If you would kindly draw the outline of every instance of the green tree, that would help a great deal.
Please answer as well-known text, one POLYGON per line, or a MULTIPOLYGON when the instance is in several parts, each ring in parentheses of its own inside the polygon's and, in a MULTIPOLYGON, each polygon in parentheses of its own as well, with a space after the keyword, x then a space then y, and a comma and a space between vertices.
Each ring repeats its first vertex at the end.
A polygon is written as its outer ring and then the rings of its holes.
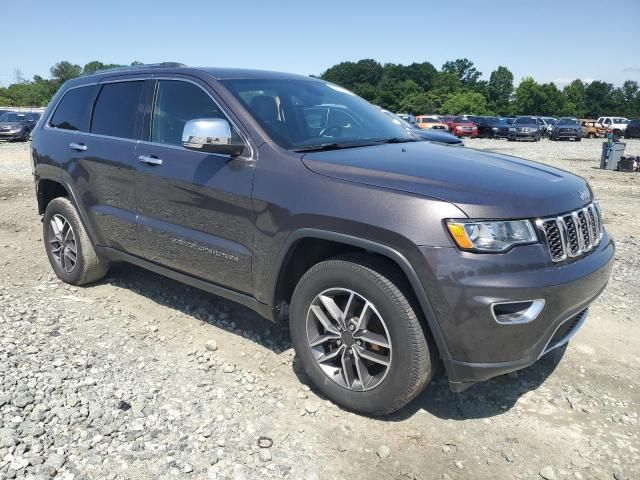
POLYGON ((464 86, 473 86, 479 81, 482 75, 474 66, 473 62, 465 58, 445 62, 442 67, 442 72, 454 74, 464 86))
POLYGON ((320 77, 327 81, 338 84, 352 91, 357 84, 365 84, 376 85, 382 80, 383 68, 377 61, 370 59, 366 59, 356 62, 343 62, 332 67, 325 71, 320 77))
POLYGON ((479 115, 484 115, 492 113, 489 109, 485 98, 482 94, 472 91, 461 91, 450 96, 443 104, 440 108, 440 113, 445 113, 456 114, 467 113, 479 115))
POLYGON ((533 115, 542 115, 546 114, 545 110, 546 106, 546 99, 545 93, 539 84, 531 77, 525 77, 518 86, 515 91, 512 107, 512 113, 518 115, 526 114, 533 115))
POLYGON ((61 61, 52 66, 50 70, 51 76, 60 83, 64 83, 66 81, 77 77, 81 75, 82 69, 79 65, 71 63, 67 61, 61 61))
POLYGON ((503 115, 508 113, 511 96, 514 90, 513 83, 514 78, 512 73, 507 67, 500 66, 491 73, 487 88, 487 98, 489 106, 498 114, 503 115))
POLYGON ((581 80, 577 79, 563 88, 562 94, 564 98, 563 102, 563 106, 560 112, 557 112, 562 116, 574 116, 580 118, 586 117, 586 104, 585 85, 581 80))
POLYGON ((617 115, 620 113, 613 110, 614 105, 612 101, 613 85, 600 81, 593 81, 586 86, 585 91, 585 97, 586 111, 587 115, 596 118, 603 115, 617 115))

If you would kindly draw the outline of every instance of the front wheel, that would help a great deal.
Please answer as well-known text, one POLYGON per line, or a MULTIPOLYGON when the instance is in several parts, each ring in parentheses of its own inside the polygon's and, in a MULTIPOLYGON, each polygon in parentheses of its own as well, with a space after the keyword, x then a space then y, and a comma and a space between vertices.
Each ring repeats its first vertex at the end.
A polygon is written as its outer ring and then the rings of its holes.
POLYGON ((106 275, 109 265, 107 260, 97 255, 73 204, 68 198, 60 197, 51 201, 46 208, 43 223, 43 236, 46 250, 51 266, 58 277, 65 282, 74 285, 81 285, 99 280, 106 275))
POLYGON ((384 415, 400 409, 420 393, 432 377, 437 363, 435 351, 418 318, 418 314, 401 289, 402 280, 394 278, 387 263, 364 255, 342 256, 316 264, 303 275, 294 292, 290 312, 290 330, 295 351, 312 383, 332 401, 350 410, 369 415, 384 415))

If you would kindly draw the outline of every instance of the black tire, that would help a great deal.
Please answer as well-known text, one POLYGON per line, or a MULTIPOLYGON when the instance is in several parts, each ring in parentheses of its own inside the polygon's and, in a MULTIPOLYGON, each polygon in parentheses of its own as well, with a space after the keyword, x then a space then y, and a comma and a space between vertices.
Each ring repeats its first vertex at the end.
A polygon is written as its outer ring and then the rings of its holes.
POLYGON ((30 131, 27 129, 26 128, 21 139, 21 141, 26 142, 28 142, 30 137, 30 131))
MULTIPOLYGON (((43 227, 43 237, 46 251, 51 265, 58 278, 67 283, 75 285, 82 285, 96 281, 102 278, 107 274, 109 267, 109 261, 97 255, 77 212, 71 201, 65 197, 58 197, 49 203, 44 214, 43 227), (52 218, 57 217, 67 221, 72 230, 76 250, 75 259, 75 265, 69 272, 65 269, 54 253, 55 236, 51 227, 52 218)), ((64 252, 59 255, 64 256, 64 252)))
POLYGON ((315 386, 333 402, 351 411, 374 416, 389 414, 403 407, 420 393, 432 378, 438 364, 436 350, 429 336, 425 332, 418 317, 419 311, 403 292, 405 288, 403 280, 392 275, 390 267, 385 261, 364 255, 348 255, 321 262, 309 269, 300 280, 294 292, 290 310, 290 331, 295 350, 307 374, 315 386), (391 361, 386 374, 379 384, 370 390, 356 391, 340 385, 323 372, 313 355, 307 333, 307 317, 312 302, 320 293, 332 288, 343 288, 353 291, 369 300, 385 320, 391 347, 391 361))
POLYGON ((576 137, 575 140, 576 142, 580 142, 582 139, 581 137, 576 137))

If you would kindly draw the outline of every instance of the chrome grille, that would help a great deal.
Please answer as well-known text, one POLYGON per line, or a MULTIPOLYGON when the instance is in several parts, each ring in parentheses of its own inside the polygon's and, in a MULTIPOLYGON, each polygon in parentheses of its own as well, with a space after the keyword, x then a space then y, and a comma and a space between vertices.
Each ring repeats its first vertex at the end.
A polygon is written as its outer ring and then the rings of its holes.
POLYGON ((536 223, 539 229, 543 232, 552 261, 558 262, 584 255, 600 243, 603 233, 603 227, 600 210, 597 202, 593 202, 585 207, 556 217, 538 220, 536 223))

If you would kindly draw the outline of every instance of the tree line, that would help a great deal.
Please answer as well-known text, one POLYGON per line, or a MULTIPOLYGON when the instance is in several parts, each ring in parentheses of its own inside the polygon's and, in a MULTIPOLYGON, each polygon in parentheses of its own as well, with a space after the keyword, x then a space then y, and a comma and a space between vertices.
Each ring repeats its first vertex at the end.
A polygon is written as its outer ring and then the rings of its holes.
POLYGON ((391 111, 418 114, 442 113, 453 114, 463 113, 481 115, 512 115, 571 116, 581 118, 605 115, 617 115, 632 118, 640 118, 640 95, 638 81, 626 80, 620 88, 602 81, 585 82, 577 78, 561 90, 553 83, 538 83, 531 77, 525 77, 515 89, 513 73, 506 67, 500 66, 491 72, 488 81, 482 79, 482 73, 476 69, 472 61, 464 58, 446 62, 439 71, 429 62, 406 65, 388 63, 383 65, 373 59, 366 59, 355 62, 343 62, 331 67, 321 74, 320 78, 343 86, 373 103, 391 111))
MULTIPOLYGON (((632 118, 640 118, 640 87, 637 81, 626 80, 620 88, 602 81, 584 82, 578 78, 560 89, 553 83, 538 83, 531 77, 525 77, 515 88, 513 73, 506 67, 500 66, 490 73, 489 80, 482 80, 482 74, 469 59, 464 58, 445 62, 439 70, 428 62, 405 65, 389 63, 384 65, 372 59, 342 62, 327 69, 319 77, 349 89, 371 102, 391 111, 416 114, 437 113, 491 115, 538 115, 586 117, 597 117, 603 115, 617 115, 632 118)), ((62 60, 51 67, 49 79, 38 75, 27 81, 18 71, 15 82, 7 87, 0 87, 0 106, 46 106, 61 84, 70 79, 104 69, 125 66, 92 61, 83 66, 62 60)), ((136 60, 129 65, 140 65, 136 60)))

